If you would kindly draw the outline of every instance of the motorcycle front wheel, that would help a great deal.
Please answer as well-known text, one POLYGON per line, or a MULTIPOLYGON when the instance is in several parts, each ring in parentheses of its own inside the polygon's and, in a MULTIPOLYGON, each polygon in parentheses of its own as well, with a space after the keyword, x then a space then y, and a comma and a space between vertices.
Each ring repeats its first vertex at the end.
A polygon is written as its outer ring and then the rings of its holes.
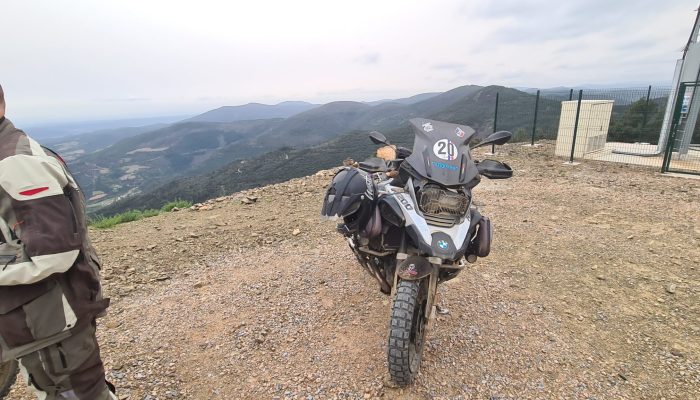
POLYGON ((18 365, 15 360, 8 362, 0 364, 0 399, 4 398, 7 394, 14 383, 18 372, 18 365))
POLYGON ((388 347, 388 364, 390 376, 398 385, 403 386, 411 384, 417 375, 420 367, 425 336, 428 321, 425 317, 428 293, 428 278, 417 281, 402 280, 398 282, 396 293, 391 312, 388 347))

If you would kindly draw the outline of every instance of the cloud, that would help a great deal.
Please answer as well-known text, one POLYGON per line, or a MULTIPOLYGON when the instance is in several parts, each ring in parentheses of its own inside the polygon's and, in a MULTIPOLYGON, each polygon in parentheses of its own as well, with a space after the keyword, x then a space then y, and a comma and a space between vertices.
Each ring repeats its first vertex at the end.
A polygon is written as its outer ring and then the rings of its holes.
POLYGON ((541 0, 502 0, 497 2, 481 2, 472 9, 471 17, 499 21, 504 25, 491 36, 494 42, 507 41, 513 43, 539 43, 550 41, 575 38, 601 32, 620 31, 625 27, 632 26, 637 22, 658 12, 658 0, 595 0, 558 2, 554 7, 551 1, 541 0))
POLYGON ((460 63, 440 63, 442 64, 437 64, 432 66, 431 68, 435 70, 445 70, 456 71, 460 71, 464 70, 467 66, 466 64, 460 63))
POLYGON ((95 101, 102 102, 146 102, 151 101, 151 98, 141 97, 126 97, 124 98, 111 98, 95 99, 95 101))
POLYGON ((378 53, 367 53, 358 58, 358 62, 362 64, 369 65, 375 65, 379 63, 381 58, 380 54, 378 53))
POLYGON ((426 2, 400 0, 337 2, 317 0, 247 2, 142 0, 74 0, 70 9, 52 0, 38 0, 30 2, 7 2, 2 8, 3 22, 0 26, 0 37, 12 37, 3 43, 3 60, 0 77, 11 105, 11 117, 18 122, 62 118, 86 119, 132 117, 197 113, 210 108, 254 102, 275 103, 286 100, 326 101, 408 97, 416 93, 448 90, 463 84, 545 87, 578 85, 583 82, 605 84, 629 81, 670 81, 678 57, 692 27, 698 0, 576 0, 555 2, 550 0, 512 0, 488 1, 438 0, 426 2))
POLYGON ((235 101, 235 98, 228 96, 204 96, 196 98, 196 101, 201 102, 220 102, 224 103, 228 102, 235 101))

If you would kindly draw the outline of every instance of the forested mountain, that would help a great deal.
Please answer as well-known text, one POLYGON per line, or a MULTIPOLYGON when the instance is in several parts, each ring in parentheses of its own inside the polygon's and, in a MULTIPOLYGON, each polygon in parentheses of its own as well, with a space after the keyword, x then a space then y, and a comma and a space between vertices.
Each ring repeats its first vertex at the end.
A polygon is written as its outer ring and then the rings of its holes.
MULTIPOLYGON (((463 106, 476 108, 477 115, 489 107, 475 96, 483 88, 476 86, 465 86, 440 94, 422 94, 410 98, 370 105, 364 103, 347 101, 332 102, 286 118, 236 121, 227 123, 217 122, 200 122, 189 120, 121 140, 104 149, 77 157, 71 166, 89 199, 90 210, 96 210, 119 199, 140 193, 176 178, 205 174, 236 160, 248 159, 284 147, 301 149, 328 141, 353 130, 380 130, 396 128, 412 117, 431 115, 436 110, 443 110, 450 114, 449 107, 459 101, 468 101, 463 106)), ((228 108, 238 110, 252 110, 248 105, 228 108)), ((492 101, 487 95, 483 101, 492 101)))
POLYGON ((429 93, 423 93, 411 96, 406 98, 394 99, 387 99, 379 100, 375 101, 365 102, 365 104, 372 105, 376 105, 384 103, 391 102, 403 104, 407 105, 414 104, 421 101, 434 97, 441 94, 441 92, 431 92, 429 93))
POLYGON ((287 101, 275 105, 271 105, 256 103, 251 103, 239 106, 224 106, 204 113, 191 118, 186 121, 195 122, 217 122, 222 123, 246 120, 285 118, 310 110, 319 106, 319 105, 298 101, 287 101))
POLYGON ((534 97, 516 90, 497 86, 490 86, 485 88, 473 87, 460 88, 409 106, 393 103, 385 103, 375 106, 351 102, 338 102, 329 104, 291 118, 258 137, 258 141, 272 143, 272 138, 283 140, 283 131, 291 138, 303 138, 295 143, 312 144, 312 139, 323 140, 314 145, 294 148, 286 146, 250 159, 239 159, 215 171, 175 180, 148 192, 124 199, 100 211, 106 215, 129 209, 156 208, 173 199, 198 201, 248 188, 287 180, 292 178, 311 174, 318 170, 340 165, 345 158, 365 159, 377 148, 366 137, 371 129, 381 129, 393 143, 410 147, 413 141, 413 134, 408 123, 409 118, 420 116, 474 126, 482 137, 493 131, 493 111, 496 93, 508 95, 510 108, 520 104, 523 109, 530 107, 534 97), (439 110, 431 114, 423 114, 418 110, 439 110), (308 135, 304 128, 313 129, 314 135, 308 135), (352 131, 342 130, 349 127, 352 131))
POLYGON ((73 161, 82 156, 105 148, 124 139, 138 135, 147 132, 163 128, 168 124, 154 124, 144 126, 107 129, 92 132, 88 132, 71 136, 44 140, 43 144, 60 153, 63 158, 68 161, 73 161))
POLYGON ((185 122, 172 125, 125 139, 99 151, 85 155, 70 163, 71 168, 87 196, 90 209, 98 208, 122 196, 141 192, 144 188, 162 184, 178 176, 186 175, 198 170, 207 171, 220 167, 237 158, 252 157, 270 150, 249 144, 249 139, 281 122, 281 118, 227 123, 185 122))

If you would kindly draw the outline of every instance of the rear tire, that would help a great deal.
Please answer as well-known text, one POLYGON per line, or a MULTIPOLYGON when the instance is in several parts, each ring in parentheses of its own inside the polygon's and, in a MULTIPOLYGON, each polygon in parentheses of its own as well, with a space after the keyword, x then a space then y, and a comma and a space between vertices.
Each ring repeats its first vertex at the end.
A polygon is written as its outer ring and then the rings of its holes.
POLYGON ((390 377, 400 386, 410 385, 417 375, 420 367, 427 323, 425 316, 425 311, 427 304, 427 293, 428 279, 417 281, 402 280, 398 282, 395 299, 392 306, 388 347, 388 362, 390 377))
POLYGON ((0 365, 0 399, 4 398, 7 394, 14 383, 18 372, 18 366, 17 361, 13 360, 0 365))

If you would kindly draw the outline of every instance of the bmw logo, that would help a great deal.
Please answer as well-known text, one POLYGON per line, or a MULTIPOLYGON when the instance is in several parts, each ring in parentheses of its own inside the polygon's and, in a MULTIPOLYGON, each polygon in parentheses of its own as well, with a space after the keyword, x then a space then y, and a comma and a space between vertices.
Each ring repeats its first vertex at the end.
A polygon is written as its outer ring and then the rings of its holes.
POLYGON ((449 246, 448 242, 444 240, 441 240, 437 242, 439 248, 443 250, 447 250, 449 247, 449 246))

